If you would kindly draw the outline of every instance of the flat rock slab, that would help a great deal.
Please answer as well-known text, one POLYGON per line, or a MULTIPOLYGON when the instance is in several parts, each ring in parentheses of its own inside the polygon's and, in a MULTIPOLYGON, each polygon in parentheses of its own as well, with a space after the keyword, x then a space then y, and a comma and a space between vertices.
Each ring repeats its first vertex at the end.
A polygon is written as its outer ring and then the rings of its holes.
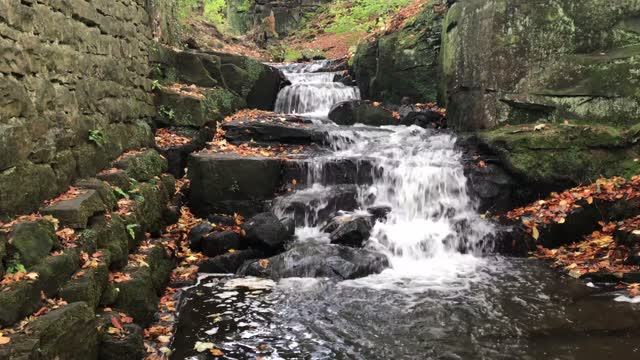
POLYGON ((245 157, 234 154, 225 154, 204 152, 191 155, 188 168, 188 175, 191 182, 190 201, 192 209, 199 213, 215 213, 222 207, 228 208, 233 206, 232 202, 257 202, 273 198, 280 182, 281 160, 277 158, 257 157, 245 157))
POLYGON ((308 122, 303 119, 296 117, 281 115, 283 116, 267 116, 255 119, 241 118, 225 123, 222 128, 226 131, 225 138, 231 142, 236 143, 255 141, 259 143, 282 144, 312 144, 310 143, 322 144, 326 143, 326 131, 322 128, 308 122))
POLYGON ((80 194, 74 198, 57 202, 40 210, 43 215, 51 215, 60 221, 60 225, 74 229, 85 229, 90 218, 100 212, 104 212, 106 208, 98 191, 87 189, 84 193, 80 194))
POLYGON ((334 105, 329 113, 329 119, 340 125, 353 125, 357 123, 373 126, 400 125, 400 121, 394 117, 394 114, 390 111, 369 101, 363 100, 353 100, 339 103, 334 105))
POLYGON ((54 226, 50 221, 41 220, 21 222, 13 226, 9 238, 9 245, 16 253, 20 255, 20 262, 28 268, 38 263, 49 254, 52 249, 58 244, 58 238, 55 232, 54 226))
POLYGON ((382 272, 389 264, 388 258, 384 255, 373 251, 336 245, 311 243, 304 243, 295 246, 286 252, 265 260, 249 261, 243 265, 237 274, 270 278, 277 280, 292 277, 325 277, 340 280, 354 279, 382 272))

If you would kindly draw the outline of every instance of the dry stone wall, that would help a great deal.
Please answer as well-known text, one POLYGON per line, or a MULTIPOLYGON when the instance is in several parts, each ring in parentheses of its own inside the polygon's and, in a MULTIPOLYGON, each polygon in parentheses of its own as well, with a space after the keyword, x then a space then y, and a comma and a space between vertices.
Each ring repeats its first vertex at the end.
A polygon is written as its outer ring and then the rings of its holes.
POLYGON ((49 198, 66 189, 76 178, 92 176, 125 150, 151 145, 154 139, 148 121, 155 113, 150 88, 148 57, 152 41, 152 31, 145 0, 2 0, 0 4, 0 218, 37 209, 43 200, 49 198))

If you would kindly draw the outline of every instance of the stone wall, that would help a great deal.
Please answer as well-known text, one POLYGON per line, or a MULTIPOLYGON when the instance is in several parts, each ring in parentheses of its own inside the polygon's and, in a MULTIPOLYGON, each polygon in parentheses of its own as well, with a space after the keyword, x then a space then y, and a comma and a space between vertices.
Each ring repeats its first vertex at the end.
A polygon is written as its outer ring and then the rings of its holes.
POLYGON ((76 177, 92 176, 125 150, 150 145, 154 139, 147 121, 155 112, 150 91, 151 83, 148 79, 148 54, 152 36, 149 16, 145 8, 145 0, 66 0, 14 0, 0 2, 0 156, 0 217, 36 210, 42 201, 66 189, 76 177))
POLYGON ((494 127, 502 123, 527 123, 541 120, 560 121, 567 119, 627 126, 640 120, 640 40, 640 3, 636 0, 539 0, 459 0, 449 9, 444 26, 442 61, 444 75, 444 96, 447 100, 449 122, 459 129, 471 130, 494 127))
POLYGON ((330 0, 228 0, 227 5, 227 16, 231 29, 241 34, 248 32, 258 25, 273 12, 275 17, 276 25, 276 31, 279 35, 283 36, 298 28, 304 18, 304 15, 311 12, 324 3, 330 2, 330 0))

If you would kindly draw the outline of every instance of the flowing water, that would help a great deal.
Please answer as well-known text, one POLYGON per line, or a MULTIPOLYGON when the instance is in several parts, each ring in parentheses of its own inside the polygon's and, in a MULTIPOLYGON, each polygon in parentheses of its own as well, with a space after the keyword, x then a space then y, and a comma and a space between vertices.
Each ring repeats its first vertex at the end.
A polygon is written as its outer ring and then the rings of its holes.
MULTIPOLYGON (((297 220, 296 241, 328 242, 328 236, 319 230, 325 208, 331 203, 327 196, 338 187, 329 174, 331 164, 342 161, 355 165, 357 174, 351 186, 356 186, 358 212, 375 205, 392 208, 386 220, 376 222, 367 246, 387 254, 392 267, 379 274, 344 282, 304 278, 286 279, 276 283, 259 279, 212 276, 202 276, 200 284, 187 292, 189 301, 182 311, 174 359, 198 359, 207 357, 192 350, 195 341, 213 341, 230 358, 303 359, 600 359, 621 357, 640 358, 640 312, 631 304, 614 302, 612 297, 572 279, 563 278, 536 260, 504 258, 490 254, 493 227, 477 214, 469 192, 454 134, 413 127, 339 127, 325 122, 332 152, 315 158, 307 166, 306 189, 275 201, 274 211, 285 216, 290 202, 306 203, 304 216, 297 220)), ((340 99, 358 99, 357 89, 332 83, 335 77, 327 72, 327 62, 284 68, 292 84, 280 94, 277 109, 284 112, 312 114, 316 118, 325 117, 331 105, 340 99)))

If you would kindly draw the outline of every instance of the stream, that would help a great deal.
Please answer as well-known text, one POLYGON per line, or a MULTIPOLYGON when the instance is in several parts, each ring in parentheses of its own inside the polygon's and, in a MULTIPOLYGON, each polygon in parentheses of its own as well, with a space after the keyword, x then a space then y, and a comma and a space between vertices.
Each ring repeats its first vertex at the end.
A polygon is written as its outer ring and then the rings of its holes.
POLYGON ((330 71, 330 62, 321 61, 310 64, 294 64, 281 68, 292 84, 281 90, 275 111, 304 116, 327 128, 331 151, 313 159, 309 165, 304 188, 293 195, 274 199, 272 211, 279 215, 296 217, 296 242, 329 243, 328 235, 320 230, 327 204, 326 195, 335 190, 327 165, 343 159, 366 159, 372 166, 362 181, 355 181, 359 208, 390 208, 391 212, 374 226, 367 247, 387 255, 392 266, 380 274, 339 282, 327 279, 291 278, 278 281, 219 274, 201 274, 197 284, 186 291, 180 314, 172 359, 207 359, 215 356, 193 349, 196 341, 213 343, 230 359, 602 359, 640 354, 640 313, 630 303, 614 302, 613 297, 574 279, 561 276, 538 260, 506 258, 491 254, 493 227, 477 213, 474 201, 468 193, 460 152, 454 133, 406 126, 367 127, 360 125, 342 127, 329 122, 327 115, 333 103, 360 98, 358 89, 335 81, 338 73, 330 71), (291 213, 290 201, 297 198, 307 203, 302 215, 291 213))

